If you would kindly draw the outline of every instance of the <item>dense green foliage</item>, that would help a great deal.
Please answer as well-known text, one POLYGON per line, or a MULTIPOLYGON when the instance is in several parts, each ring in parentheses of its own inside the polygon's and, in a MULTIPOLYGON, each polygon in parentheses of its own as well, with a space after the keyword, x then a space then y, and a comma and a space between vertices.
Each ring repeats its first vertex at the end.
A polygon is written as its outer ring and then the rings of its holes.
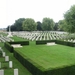
POLYGON ((53 30, 54 24, 54 23, 53 19, 47 18, 43 18, 42 25, 42 30, 46 31, 53 30))
MULTIPOLYGON (((11 24, 11 31, 22 31, 23 30, 22 26, 23 22, 25 19, 26 18, 19 18, 19 20, 18 18, 12 26, 11 24)), ((9 29, 9 25, 7 28, 7 32, 9 29)))
POLYGON ((65 20, 59 20, 58 25, 59 30, 62 31, 66 31, 67 29, 65 26, 67 25, 65 20))
POLYGON ((65 20, 67 24, 65 25, 66 29, 66 31, 70 32, 71 33, 75 33, 75 5, 71 6, 71 7, 64 15, 65 20))
POLYGON ((59 29, 58 23, 55 23, 54 27, 53 28, 54 31, 58 31, 59 29))
POLYGON ((29 18, 26 18, 28 19, 24 19, 26 20, 24 21, 22 26, 24 31, 35 31, 37 26, 35 21, 33 19, 29 18))
POLYGON ((37 23, 37 30, 42 31, 42 26, 41 28, 42 24, 39 20, 37 23))

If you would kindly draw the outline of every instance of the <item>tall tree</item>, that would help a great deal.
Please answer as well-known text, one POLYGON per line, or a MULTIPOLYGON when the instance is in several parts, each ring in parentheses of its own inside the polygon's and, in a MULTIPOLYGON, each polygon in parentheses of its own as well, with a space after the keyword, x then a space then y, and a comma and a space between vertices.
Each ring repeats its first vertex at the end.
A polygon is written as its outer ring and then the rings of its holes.
POLYGON ((19 19, 15 21, 14 25, 16 30, 18 31, 22 31, 23 30, 22 25, 24 20, 25 22, 25 18, 19 18, 19 19))
POLYGON ((35 23, 34 19, 30 18, 26 18, 28 19, 24 19, 26 20, 24 21, 22 26, 23 28, 23 30, 28 31, 32 31, 36 30, 36 21, 35 23))
POLYGON ((39 21, 37 23, 37 30, 41 31, 42 29, 41 25, 43 24, 39 21))
MULTIPOLYGON (((18 18, 12 26, 11 24, 11 31, 22 31, 23 30, 22 26, 23 20, 24 22, 25 18, 19 18, 19 20, 18 18)), ((7 28, 7 32, 9 29, 9 25, 7 28)))
POLYGON ((54 24, 54 23, 53 19, 47 18, 43 18, 42 25, 42 29, 45 31, 53 30, 54 24))
POLYGON ((59 30, 58 29, 58 23, 55 23, 54 28, 55 31, 59 30))
POLYGON ((59 30, 62 31, 66 31, 66 22, 64 18, 63 20, 59 20, 58 25, 59 30))
POLYGON ((71 6, 71 7, 64 15, 65 20, 67 24, 65 27, 66 27, 66 31, 70 32, 71 33, 75 33, 75 5, 71 6))

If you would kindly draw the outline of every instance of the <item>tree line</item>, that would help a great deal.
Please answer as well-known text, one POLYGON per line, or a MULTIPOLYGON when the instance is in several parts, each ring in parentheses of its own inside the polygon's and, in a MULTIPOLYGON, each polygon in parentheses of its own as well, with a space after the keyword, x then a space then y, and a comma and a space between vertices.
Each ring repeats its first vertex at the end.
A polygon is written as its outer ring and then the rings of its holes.
MULTIPOLYGON (((35 20, 31 18, 28 18, 24 19, 26 18, 21 18, 17 19, 13 25, 11 25, 11 31, 38 31, 36 30, 43 31, 50 31, 55 30, 55 31, 59 30, 62 31, 66 31, 70 33, 74 33, 75 31, 75 5, 71 6, 71 7, 64 15, 64 19, 63 20, 59 20, 59 22, 57 23, 54 22, 53 19, 45 17, 46 18, 43 18, 42 22, 38 21, 39 22, 35 22, 35 20)), ((9 29, 9 25, 7 28, 7 32, 9 29)))

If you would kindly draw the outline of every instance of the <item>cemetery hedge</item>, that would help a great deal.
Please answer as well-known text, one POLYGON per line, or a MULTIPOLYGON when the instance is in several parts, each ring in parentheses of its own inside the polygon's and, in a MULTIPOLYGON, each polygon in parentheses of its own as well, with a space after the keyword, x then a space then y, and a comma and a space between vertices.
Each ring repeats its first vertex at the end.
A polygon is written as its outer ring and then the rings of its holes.
POLYGON ((21 44, 22 46, 25 45, 29 45, 29 41, 17 41, 13 42, 7 42, 10 44, 21 44))
POLYGON ((41 40, 43 41, 36 41, 36 45, 45 44, 46 44, 50 42, 56 42, 54 43, 64 45, 68 46, 75 47, 75 43, 66 41, 58 40, 43 40, 45 41, 41 40))
POLYGON ((56 44, 59 44, 68 46, 75 47, 75 43, 66 41, 58 40, 56 40, 56 44))
POLYGON ((44 40, 40 41, 36 41, 36 45, 45 44, 47 44, 49 42, 56 42, 56 40, 44 40))
POLYGON ((10 45, 13 44, 21 44, 22 46, 25 45, 29 45, 29 41, 18 41, 16 42, 5 42, 4 45, 7 49, 8 50, 12 53, 14 50, 14 48, 10 45))
POLYGON ((13 47, 7 42, 5 42, 4 45, 4 47, 12 53, 13 51, 13 47))

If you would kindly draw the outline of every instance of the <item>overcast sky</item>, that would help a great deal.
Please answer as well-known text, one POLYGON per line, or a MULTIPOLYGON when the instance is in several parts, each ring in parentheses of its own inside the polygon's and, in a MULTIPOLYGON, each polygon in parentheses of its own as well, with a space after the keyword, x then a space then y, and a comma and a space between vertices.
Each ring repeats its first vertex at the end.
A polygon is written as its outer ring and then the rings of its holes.
POLYGON ((15 21, 16 20, 19 18, 33 18, 37 23, 37 21, 41 21, 42 23, 42 19, 45 17, 47 17, 52 18, 55 22, 59 22, 58 21, 63 19, 63 15, 66 11, 70 9, 71 6, 75 4, 75 0, 0 0, 0 28, 5 28, 9 25, 12 25, 15 21))

